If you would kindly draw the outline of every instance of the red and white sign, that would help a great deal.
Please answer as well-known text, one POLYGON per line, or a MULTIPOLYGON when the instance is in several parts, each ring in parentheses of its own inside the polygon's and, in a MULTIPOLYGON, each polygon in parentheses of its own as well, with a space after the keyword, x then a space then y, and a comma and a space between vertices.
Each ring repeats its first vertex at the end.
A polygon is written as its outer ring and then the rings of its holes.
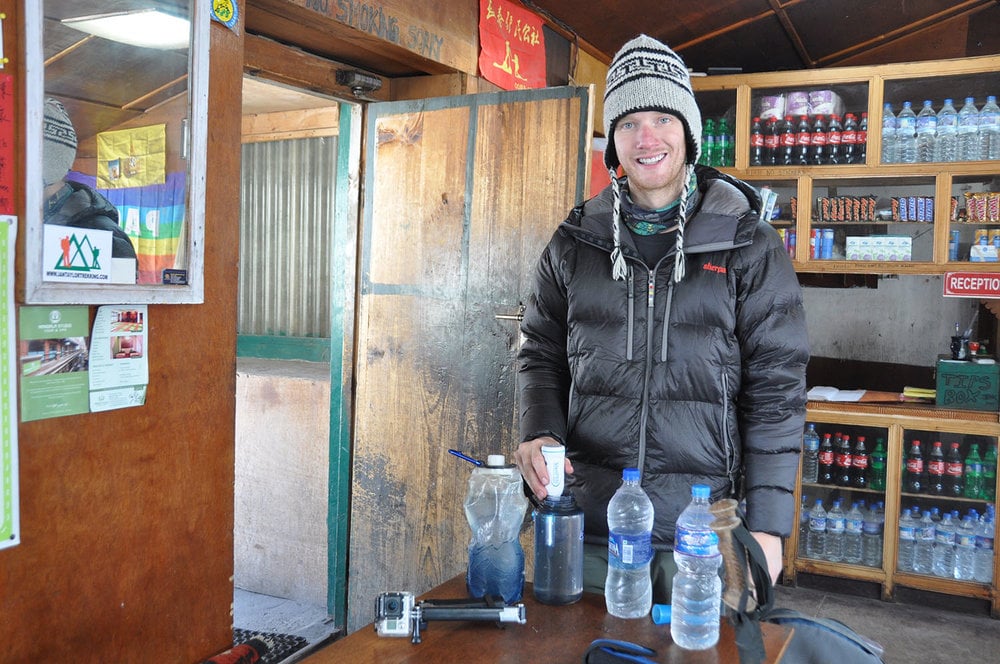
POLYGON ((480 0, 480 18, 479 25, 480 43, 479 70, 484 78, 506 90, 546 88, 546 62, 542 20, 519 4, 509 0, 480 0))
POLYGON ((944 297, 986 298, 1000 298, 1000 273, 990 272, 946 272, 944 278, 944 297))

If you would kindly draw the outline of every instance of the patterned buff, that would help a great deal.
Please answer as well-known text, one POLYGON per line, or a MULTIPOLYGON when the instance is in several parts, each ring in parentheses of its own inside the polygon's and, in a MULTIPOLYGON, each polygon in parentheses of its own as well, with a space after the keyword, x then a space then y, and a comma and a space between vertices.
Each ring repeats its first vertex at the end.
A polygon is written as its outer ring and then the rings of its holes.
MULTIPOLYGON (((641 211, 631 204, 630 198, 626 197, 625 206, 624 222, 627 228, 636 235, 649 236, 667 232, 676 228, 681 199, 676 200, 665 208, 654 211, 641 211)), ((686 201, 686 208, 691 208, 698 193, 695 176, 692 171, 688 188, 689 194, 686 201)))

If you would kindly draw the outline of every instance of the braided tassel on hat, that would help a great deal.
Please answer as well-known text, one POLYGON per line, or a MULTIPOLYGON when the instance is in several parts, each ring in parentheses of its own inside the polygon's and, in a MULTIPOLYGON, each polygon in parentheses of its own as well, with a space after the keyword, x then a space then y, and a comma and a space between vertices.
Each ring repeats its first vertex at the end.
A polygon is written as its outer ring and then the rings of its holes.
POLYGON ((614 246, 611 253, 612 267, 612 276, 613 280, 624 281, 627 275, 627 266, 621 250, 620 229, 621 205, 621 186, 616 170, 612 168, 609 172, 612 187, 613 197, 613 213, 612 217, 613 237, 614 246))

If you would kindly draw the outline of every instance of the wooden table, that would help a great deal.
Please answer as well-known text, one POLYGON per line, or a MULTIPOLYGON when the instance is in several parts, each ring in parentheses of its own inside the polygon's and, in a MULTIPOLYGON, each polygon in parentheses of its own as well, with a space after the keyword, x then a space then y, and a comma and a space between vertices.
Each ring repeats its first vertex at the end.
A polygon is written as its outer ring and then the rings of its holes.
MULTIPOLYGON (((688 651, 675 646, 671 640, 668 625, 655 625, 650 618, 627 620, 616 618, 607 613, 603 595, 586 592, 579 602, 566 606, 549 606, 538 603, 534 598, 530 583, 526 583, 522 601, 525 606, 527 624, 506 623, 501 627, 489 622, 430 621, 421 632, 422 642, 414 645, 409 638, 377 636, 372 625, 361 629, 304 658, 304 664, 359 664, 443 663, 580 664, 587 648, 593 639, 606 638, 633 642, 657 650, 653 661, 677 664, 739 664, 732 627, 723 618, 719 642, 714 648, 703 651, 688 651)), ((768 664, 779 662, 792 633, 789 627, 764 623, 763 632, 768 664)), ((467 597, 463 574, 427 592, 422 598, 438 600, 467 597)))

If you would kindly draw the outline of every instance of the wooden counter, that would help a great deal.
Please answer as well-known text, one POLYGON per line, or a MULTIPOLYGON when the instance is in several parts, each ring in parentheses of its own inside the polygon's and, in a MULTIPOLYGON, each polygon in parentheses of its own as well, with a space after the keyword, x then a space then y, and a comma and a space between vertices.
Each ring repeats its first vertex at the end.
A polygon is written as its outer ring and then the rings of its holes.
MULTIPOLYGON (((633 642, 656 650, 653 661, 677 664, 734 664, 740 661, 728 620, 723 619, 719 644, 706 651, 685 651, 672 643, 668 625, 655 625, 650 618, 627 620, 612 617, 607 612, 603 595, 586 593, 579 602, 566 606, 546 606, 535 601, 530 583, 525 583, 524 599, 527 623, 498 626, 494 623, 472 622, 430 621, 421 632, 422 642, 414 645, 409 638, 380 637, 370 625, 300 660, 306 664, 327 664, 472 663, 479 662, 521 664, 579 664, 588 646, 594 639, 606 638, 633 642)), ((765 624, 763 631, 768 663, 779 662, 793 631, 784 626, 765 624)), ((438 600, 466 597, 464 576, 458 576, 429 591, 421 598, 438 600)))

